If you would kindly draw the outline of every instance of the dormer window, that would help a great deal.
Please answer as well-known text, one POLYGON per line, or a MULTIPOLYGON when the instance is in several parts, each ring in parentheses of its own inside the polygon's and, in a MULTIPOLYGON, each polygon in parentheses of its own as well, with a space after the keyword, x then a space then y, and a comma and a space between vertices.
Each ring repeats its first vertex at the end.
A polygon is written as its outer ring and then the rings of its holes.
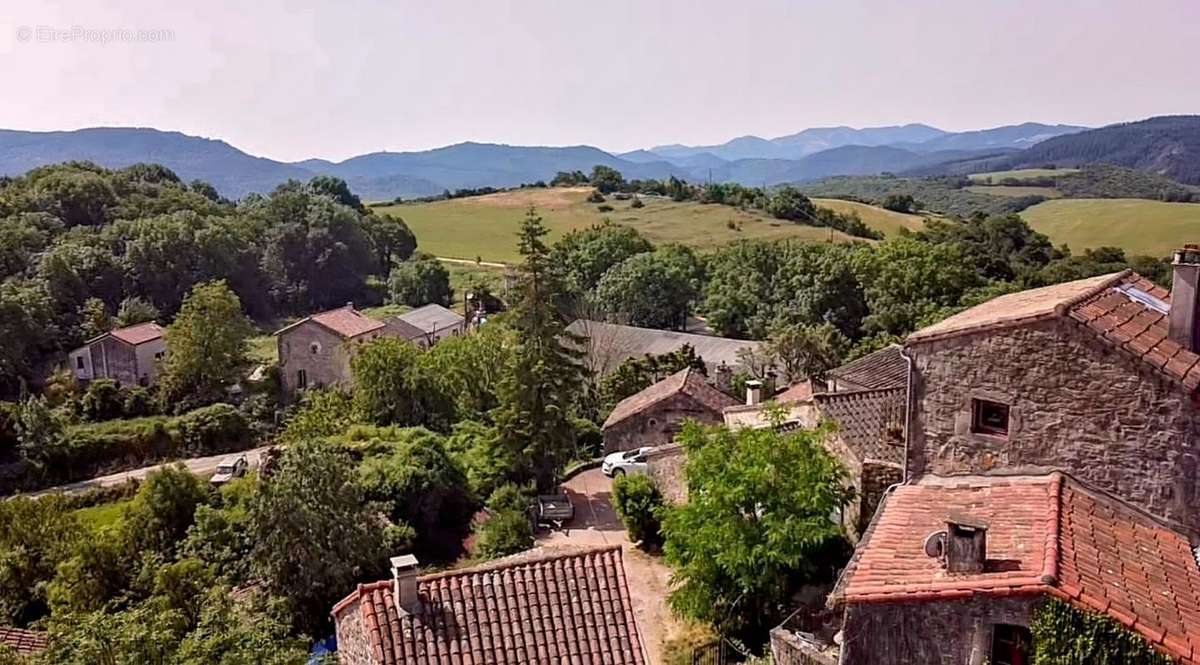
POLYGON ((973 399, 972 404, 972 431, 981 434, 1006 437, 1009 433, 1010 417, 1010 405, 983 399, 973 399))

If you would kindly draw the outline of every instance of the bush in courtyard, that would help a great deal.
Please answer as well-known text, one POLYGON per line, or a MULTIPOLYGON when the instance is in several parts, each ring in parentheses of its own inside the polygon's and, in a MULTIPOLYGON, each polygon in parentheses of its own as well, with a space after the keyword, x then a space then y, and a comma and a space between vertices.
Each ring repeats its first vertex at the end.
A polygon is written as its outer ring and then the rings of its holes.
POLYGON ((628 532, 630 540, 639 544, 642 549, 653 552, 662 546, 663 541, 659 516, 663 508, 663 497, 650 478, 645 475, 629 475, 617 478, 612 484, 613 507, 628 532))
POLYGON ((534 542, 532 527, 528 517, 525 513, 512 510, 503 510, 493 514, 480 528, 474 551, 476 558, 488 560, 519 553, 532 547, 534 542))

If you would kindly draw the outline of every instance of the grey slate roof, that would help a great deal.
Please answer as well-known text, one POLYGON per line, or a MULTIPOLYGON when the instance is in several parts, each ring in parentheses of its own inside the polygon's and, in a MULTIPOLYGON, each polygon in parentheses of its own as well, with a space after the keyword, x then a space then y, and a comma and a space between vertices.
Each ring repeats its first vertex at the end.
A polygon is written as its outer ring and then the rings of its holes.
POLYGON ((907 364, 901 355, 901 346, 891 345, 833 369, 828 374, 839 381, 868 390, 905 387, 907 383, 907 364))
POLYGON ((591 369, 602 375, 612 372, 626 359, 650 354, 655 355, 670 353, 688 343, 705 362, 710 372, 723 362, 731 368, 738 368, 741 363, 738 357, 739 350, 759 347, 763 342, 731 339, 720 337, 637 327, 580 319, 572 323, 568 328, 570 332, 588 337, 590 341, 587 348, 591 369))
POLYGON ((431 334, 445 329, 462 326, 465 321, 464 317, 445 307, 437 304, 428 304, 401 315, 396 318, 421 330, 427 334, 431 334))

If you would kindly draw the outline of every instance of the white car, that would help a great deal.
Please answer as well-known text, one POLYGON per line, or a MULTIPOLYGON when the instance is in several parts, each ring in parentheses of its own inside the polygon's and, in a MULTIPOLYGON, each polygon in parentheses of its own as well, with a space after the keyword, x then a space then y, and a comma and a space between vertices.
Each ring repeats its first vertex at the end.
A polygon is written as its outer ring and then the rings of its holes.
POLYGON ((218 464, 215 474, 211 477, 210 481, 213 485, 218 486, 222 485, 236 478, 244 476, 248 469, 248 462, 245 455, 229 456, 224 459, 218 464))
POLYGON ((606 456, 603 461, 601 469, 604 475, 611 477, 621 476, 631 473, 645 473, 648 469, 647 457, 649 452, 653 451, 654 447, 642 447, 633 450, 615 452, 606 456))

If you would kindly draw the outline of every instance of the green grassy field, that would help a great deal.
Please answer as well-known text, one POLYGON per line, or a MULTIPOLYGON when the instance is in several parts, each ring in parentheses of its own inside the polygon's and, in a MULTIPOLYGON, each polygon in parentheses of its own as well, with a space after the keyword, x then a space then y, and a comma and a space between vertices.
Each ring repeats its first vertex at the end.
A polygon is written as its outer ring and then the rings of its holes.
POLYGON ((1200 204, 1180 203, 1167 203, 1141 199, 1062 199, 1040 203, 1023 211, 1021 215, 1033 228, 1048 235, 1055 244, 1067 243, 1073 250, 1103 246, 1121 247, 1129 253, 1167 256, 1182 243, 1200 240, 1200 204))
POLYGON ((81 509, 75 511, 75 515, 83 526, 95 532, 112 525, 121 519, 123 509, 129 504, 131 500, 125 500, 109 503, 105 503, 81 509))
MULTIPOLYGON (((805 241, 850 241, 850 237, 837 231, 794 224, 726 206, 671 201, 665 198, 643 196, 644 208, 630 208, 630 202, 608 197, 607 204, 615 209, 608 212, 597 211, 597 205, 585 202, 590 188, 551 188, 522 190, 491 195, 427 203, 381 207, 375 210, 400 215, 416 235, 420 250, 438 256, 514 263, 519 260, 516 244, 516 234, 527 207, 534 204, 549 230, 549 240, 553 242, 568 232, 600 223, 606 217, 617 223, 635 228, 654 243, 679 242, 702 250, 715 248, 743 238, 781 239, 793 238, 805 241), (727 228, 731 220, 737 229, 727 228)), ((886 225, 896 228, 900 222, 889 219, 886 225)))
POLYGON ((818 207, 827 208, 843 214, 853 213, 858 214, 862 221, 872 228, 882 232, 886 235, 894 235, 901 229, 916 230, 922 227, 925 219, 919 215, 901 213, 864 203, 839 199, 813 198, 812 200, 818 207))
POLYGON ((1062 194, 1056 189, 1052 187, 1028 186, 979 185, 965 187, 966 190, 976 193, 997 196, 1017 197, 1032 196, 1043 196, 1049 198, 1061 198, 1062 194))
POLYGON ((1004 171, 985 172, 972 174, 968 177, 974 181, 984 183, 994 182, 999 183, 1006 179, 1016 179, 1016 180, 1058 176, 1077 172, 1080 169, 1068 168, 1061 169, 1020 169, 1004 171))

